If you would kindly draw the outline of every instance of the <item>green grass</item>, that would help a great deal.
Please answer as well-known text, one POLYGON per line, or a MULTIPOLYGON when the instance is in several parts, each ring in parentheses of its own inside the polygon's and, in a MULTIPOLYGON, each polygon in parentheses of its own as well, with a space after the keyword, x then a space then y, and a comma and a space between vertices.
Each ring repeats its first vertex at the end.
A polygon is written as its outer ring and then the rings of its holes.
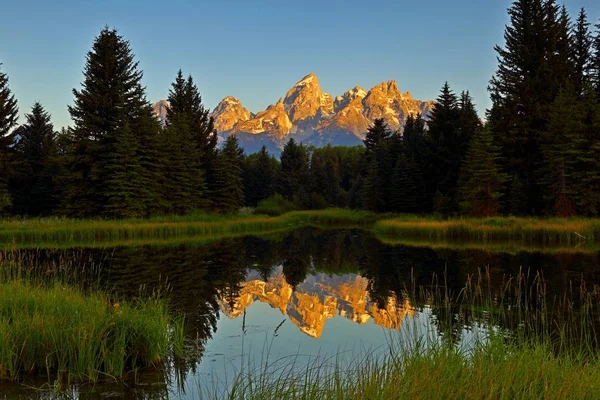
POLYGON ((49 380, 84 381, 94 382, 105 379, 119 379, 131 372, 147 368, 159 369, 168 364, 168 358, 180 354, 183 348, 183 319, 171 317, 164 301, 155 296, 129 301, 120 301, 96 289, 85 290, 72 286, 58 278, 46 280, 29 275, 18 262, 3 260, 1 264, 3 274, 0 280, 0 379, 18 380, 26 376, 46 376, 49 380))
POLYGON ((63 247, 65 243, 72 246, 91 245, 107 246, 111 244, 132 243, 146 243, 164 239, 191 238, 195 241, 206 241, 252 234, 269 234, 308 226, 339 227, 368 226, 373 224, 377 216, 371 213, 339 209, 311 211, 296 211, 275 217, 259 215, 229 215, 195 214, 183 217, 178 216, 155 218, 144 220, 137 219, 125 220, 90 220, 57 218, 9 220, 0 223, 0 240, 7 247, 63 247))
POLYGON ((378 220, 373 229, 379 236, 387 238, 425 238, 432 241, 457 240, 465 241, 469 240, 483 243, 500 241, 549 246, 559 245, 566 246, 572 246, 584 243, 591 244, 600 242, 600 220, 579 218, 573 219, 562 219, 554 218, 550 219, 532 218, 498 217, 482 219, 465 219, 439 220, 431 218, 407 217, 396 218, 378 220))
POLYGON ((83 220, 59 218, 8 220, 0 221, 0 238, 5 248, 34 247, 105 247, 117 245, 132 245, 174 243, 201 243, 225 238, 252 235, 270 235, 304 227, 314 227, 326 229, 345 228, 358 228, 371 231, 381 240, 393 244, 427 244, 454 248, 485 247, 491 251, 506 251, 513 252, 522 250, 551 251, 563 250, 585 252, 596 251, 600 240, 600 219, 553 219, 498 217, 483 219, 463 219, 443 220, 430 217, 385 215, 345 209, 325 209, 327 210, 293 211, 276 216, 239 214, 225 215, 196 213, 186 216, 171 216, 146 219, 114 220, 83 220))

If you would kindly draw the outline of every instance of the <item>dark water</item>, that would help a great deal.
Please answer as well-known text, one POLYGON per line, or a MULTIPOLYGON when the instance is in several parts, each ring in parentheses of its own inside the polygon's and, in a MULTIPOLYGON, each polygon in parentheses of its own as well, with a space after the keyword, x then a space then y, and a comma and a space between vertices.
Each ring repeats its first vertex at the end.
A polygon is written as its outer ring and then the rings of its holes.
MULTIPOLYGON (((186 357, 172 362, 165 374, 147 373, 120 383, 63 387, 61 395, 48 391, 35 391, 24 386, 0 382, 0 399, 56 398, 195 399, 207 386, 229 383, 234 375, 251 363, 267 359, 277 363, 292 357, 299 365, 327 355, 363 353, 387 348, 392 336, 414 330, 436 337, 447 330, 454 319, 439 315, 442 311, 425 303, 413 304, 405 294, 416 287, 440 289, 448 293, 458 293, 470 276, 485 268, 489 271, 492 286, 500 287, 508 276, 527 270, 533 276, 539 271, 543 273, 547 295, 560 297, 570 292, 584 280, 590 284, 600 282, 600 258, 598 254, 559 253, 554 255, 524 252, 514 255, 473 250, 444 250, 384 245, 371 235, 360 231, 322 231, 305 229, 272 239, 242 238, 223 240, 206 246, 146 247, 126 247, 106 249, 18 250, 44 273, 54 273, 60 260, 67 260, 80 271, 77 278, 82 284, 99 283, 128 298, 159 290, 168 296, 175 310, 186 315, 186 357)), ((462 322, 451 329, 457 337, 473 335, 473 329, 462 322)), ((25 385, 40 386, 45 382, 29 382, 25 385)))

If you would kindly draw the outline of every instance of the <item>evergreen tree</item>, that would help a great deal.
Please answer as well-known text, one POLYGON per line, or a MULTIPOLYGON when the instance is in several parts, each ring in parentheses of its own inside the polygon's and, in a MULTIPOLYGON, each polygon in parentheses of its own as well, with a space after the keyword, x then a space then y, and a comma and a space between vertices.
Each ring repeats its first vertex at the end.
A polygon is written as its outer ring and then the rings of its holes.
POLYGON ((150 148, 156 145, 155 139, 159 128, 158 121, 152 116, 152 109, 145 97, 145 89, 141 83, 142 76, 128 42, 114 30, 105 27, 95 40, 91 50, 88 54, 84 72, 84 80, 81 91, 74 89, 75 103, 68 108, 73 120, 74 153, 70 158, 70 178, 64 201, 66 212, 73 216, 122 215, 129 213, 127 205, 123 204, 123 210, 119 210, 115 200, 109 197, 117 193, 127 193, 132 186, 140 196, 143 206, 144 215, 149 213, 150 203, 159 196, 156 192, 158 167, 149 168, 159 160, 153 158, 156 149, 150 148), (114 143, 132 142, 137 150, 136 157, 141 165, 140 173, 131 175, 135 180, 129 182, 122 188, 114 187, 119 182, 125 184, 125 180, 116 181, 109 175, 113 172, 107 168, 115 159, 119 146, 114 143), (130 132, 134 138, 119 138, 130 132), (109 203, 115 205, 108 208, 109 203))
POLYGON ((137 156, 137 142, 131 131, 128 121, 126 119, 123 126, 116 133, 114 142, 112 142, 108 152, 109 156, 106 162, 107 179, 105 183, 104 192, 108 203, 104 206, 103 214, 108 217, 115 218, 129 218, 140 217, 145 214, 144 205, 140 197, 139 186, 141 175, 141 168, 139 160, 137 156))
POLYGON ((495 46, 498 56, 499 66, 489 85, 492 101, 492 107, 488 116, 488 120, 506 161, 506 172, 512 176, 518 174, 519 187, 523 187, 523 193, 514 196, 527 198, 527 210, 539 212, 542 207, 541 188, 538 183, 541 165, 543 160, 541 146, 547 127, 549 108, 560 90, 573 75, 569 41, 569 26, 568 15, 557 6, 555 0, 515 0, 508 12, 511 20, 504 33, 505 47, 495 46))
POLYGON ((291 138, 284 147, 281 157, 281 186, 282 194, 288 201, 293 201, 299 205, 306 205, 309 203, 310 183, 309 158, 308 151, 305 146, 301 144, 297 144, 293 137, 291 138))
POLYGON ((576 214, 593 215, 597 213, 600 200, 600 169, 599 154, 600 107, 592 90, 588 83, 587 90, 584 90, 583 97, 579 96, 572 85, 567 86, 557 98, 551 109, 548 136, 543 146, 545 161, 544 173, 545 197, 548 212, 566 217, 576 214))
POLYGON ((18 113, 17 102, 8 85, 8 76, 0 70, 0 214, 11 206, 12 202, 9 192, 8 184, 8 180, 10 176, 12 147, 14 140, 14 136, 11 131, 17 123, 18 113))
POLYGON ((404 213, 411 213, 415 211, 417 207, 417 187, 415 182, 415 178, 417 175, 413 160, 411 158, 407 158, 405 154, 401 154, 398 159, 391 178, 391 189, 390 208, 392 211, 404 213))
POLYGON ((384 183, 380 173, 379 163, 376 157, 372 157, 369 162, 367 172, 364 180, 362 194, 363 208, 370 211, 377 212, 381 212, 385 211, 387 205, 385 199, 383 187, 384 183))
POLYGON ((457 97, 446 82, 443 87, 435 103, 428 122, 429 130, 427 136, 431 158, 428 164, 429 168, 426 172, 427 176, 426 180, 428 184, 427 193, 429 198, 433 198, 433 193, 439 192, 441 196, 449 199, 447 209, 454 209, 454 206, 450 206, 456 194, 456 190, 461 164, 464 157, 464 150, 468 143, 467 131, 464 138, 461 129, 461 111, 457 97))
POLYGON ((380 119, 375 119, 372 126, 369 128, 365 138, 363 142, 368 152, 374 151, 376 147, 380 145, 392 136, 392 132, 384 121, 381 117, 380 119))
POLYGON ((581 8, 572 36, 575 71, 574 72, 574 82, 576 86, 576 90, 578 94, 582 93, 585 87, 590 80, 590 75, 592 67, 592 37, 589 28, 590 24, 587 19, 587 15, 585 9, 581 8))
POLYGON ((507 180, 506 176, 500 171, 499 163, 499 149, 493 142, 493 138, 489 129, 483 129, 476 133, 470 145, 464 165, 461 171, 460 185, 458 191, 460 208, 463 213, 483 217, 489 217, 497 214, 500 208, 500 198, 503 192, 504 185, 507 180))
POLYGON ((591 49, 590 72, 590 79, 595 90, 597 96, 600 102, 600 23, 596 25, 596 33, 592 41, 591 49))
POLYGON ((215 164, 215 184, 213 192, 211 194, 213 205, 219 211, 228 213, 233 212, 244 206, 244 191, 242 174, 243 170, 243 151, 239 146, 237 139, 234 135, 230 135, 227 139, 222 149, 218 152, 215 164))
POLYGON ((276 180, 279 167, 278 161, 272 156, 268 152, 264 144, 258 153, 254 153, 246 158, 243 177, 244 183, 246 205, 255 207, 261 201, 275 194, 276 180))
POLYGON ((185 80, 180 69, 169 93, 168 100, 170 105, 167 111, 167 123, 162 142, 164 169, 165 177, 164 194, 168 209, 178 214, 185 214, 204 205, 201 200, 205 194, 204 173, 202 166, 201 150, 197 142, 193 137, 197 135, 194 126, 198 108, 203 110, 200 100, 193 95, 197 92, 191 79, 185 80))
POLYGON ((11 184, 13 196, 13 211, 19 214, 34 215, 50 215, 56 207, 59 196, 57 183, 55 178, 58 174, 58 150, 56 142, 56 134, 49 115, 44 109, 40 103, 35 103, 30 113, 26 115, 26 123, 18 129, 18 140, 15 145, 16 168, 11 184))
POLYGON ((167 121, 174 120, 177 118, 185 120, 188 125, 190 131, 189 135, 195 149, 197 159, 194 163, 200 168, 203 178, 206 182, 206 188, 210 191, 214 182, 214 178, 212 168, 216 157, 217 133, 214 127, 214 121, 208 109, 204 107, 200 92, 191 75, 186 79, 180 69, 168 97, 169 107, 167 110, 167 121))

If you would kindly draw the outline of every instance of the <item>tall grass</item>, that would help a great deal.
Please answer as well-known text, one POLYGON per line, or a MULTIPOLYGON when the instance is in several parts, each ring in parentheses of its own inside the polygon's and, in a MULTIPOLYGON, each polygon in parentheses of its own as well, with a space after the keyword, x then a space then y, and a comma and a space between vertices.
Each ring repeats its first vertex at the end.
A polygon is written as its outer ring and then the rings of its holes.
POLYGON ((314 225, 337 226, 372 225, 376 218, 376 214, 339 209, 311 211, 296 211, 275 217, 256 215, 227 215, 195 214, 184 217, 177 216, 156 218, 145 220, 136 219, 128 220, 94 220, 51 218, 41 219, 9 220, 0 223, 0 241, 9 247, 45 246, 60 246, 65 243, 92 245, 96 243, 141 242, 159 239, 192 238, 196 241, 205 240, 214 240, 234 236, 275 232, 314 225))
POLYGON ((506 241, 514 241, 529 244, 570 246, 583 243, 600 243, 600 219, 546 219, 501 217, 481 219, 466 219, 444 220, 414 218, 402 218, 384 219, 377 222, 373 229, 378 235, 385 237, 426 238, 433 241, 442 240, 475 240, 481 242, 506 241))
POLYGON ((169 358, 181 354, 183 347, 183 319, 171 317, 165 302, 156 296, 145 297, 130 301, 121 301, 97 289, 81 289, 58 278, 42 279, 28 272, 19 260, 1 260, 2 272, 0 282, 0 379, 19 380, 27 375, 39 376, 68 381, 77 380, 94 382, 104 379, 116 379, 143 368, 161 368, 165 366, 169 358))
MULTIPOLYGON (((239 372, 231 382, 217 382, 203 391, 204 399, 313 399, 317 400, 342 399, 597 399, 600 382, 600 362, 597 331, 599 308, 600 288, 583 284, 574 287, 559 298, 547 298, 543 275, 529 275, 526 271, 507 279, 498 287, 492 287, 489 270, 469 277, 463 289, 456 293, 449 292, 443 278, 432 280, 432 285, 425 287, 408 287, 403 295, 411 297, 413 304, 422 304, 422 310, 436 310, 432 323, 440 330, 438 335, 418 334, 418 329, 400 331, 397 336, 392 336, 387 349, 382 352, 366 351, 348 356, 341 355, 326 359, 321 357, 314 358, 301 369, 294 366, 303 361, 293 357, 273 361, 250 364, 239 372), (459 334, 476 326, 468 344, 459 334)), ((403 326, 410 326, 410 319, 403 326)))

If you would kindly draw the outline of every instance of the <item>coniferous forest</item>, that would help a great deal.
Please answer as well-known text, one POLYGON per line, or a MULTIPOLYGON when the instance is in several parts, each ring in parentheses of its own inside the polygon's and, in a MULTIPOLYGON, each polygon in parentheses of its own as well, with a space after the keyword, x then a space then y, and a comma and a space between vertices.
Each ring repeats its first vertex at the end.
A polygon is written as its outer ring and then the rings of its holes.
POLYGON ((315 209, 333 206, 384 212, 426 214, 488 216, 498 215, 573 216, 597 216, 600 212, 600 25, 589 21, 584 8, 574 17, 554 0, 516 0, 509 9, 510 21, 504 32, 504 43, 495 47, 499 66, 488 84, 492 105, 484 117, 476 113, 475 101, 468 92, 455 93, 447 82, 442 86, 430 116, 409 115, 401 132, 394 132, 381 120, 376 120, 366 133, 364 146, 310 148, 290 138, 278 160, 263 147, 259 153, 246 155, 233 135, 218 144, 213 121, 192 76, 176 71, 168 97, 167 121, 164 126, 156 119, 142 83, 143 74, 129 42, 115 30, 105 27, 96 38, 86 58, 81 89, 73 89, 73 101, 69 108, 73 126, 57 131, 42 104, 34 104, 22 122, 18 120, 19 109, 7 75, 0 71, 0 211, 2 215, 122 218, 174 214, 182 215, 199 210, 232 213, 243 207, 258 207, 271 201, 289 209, 315 209))

